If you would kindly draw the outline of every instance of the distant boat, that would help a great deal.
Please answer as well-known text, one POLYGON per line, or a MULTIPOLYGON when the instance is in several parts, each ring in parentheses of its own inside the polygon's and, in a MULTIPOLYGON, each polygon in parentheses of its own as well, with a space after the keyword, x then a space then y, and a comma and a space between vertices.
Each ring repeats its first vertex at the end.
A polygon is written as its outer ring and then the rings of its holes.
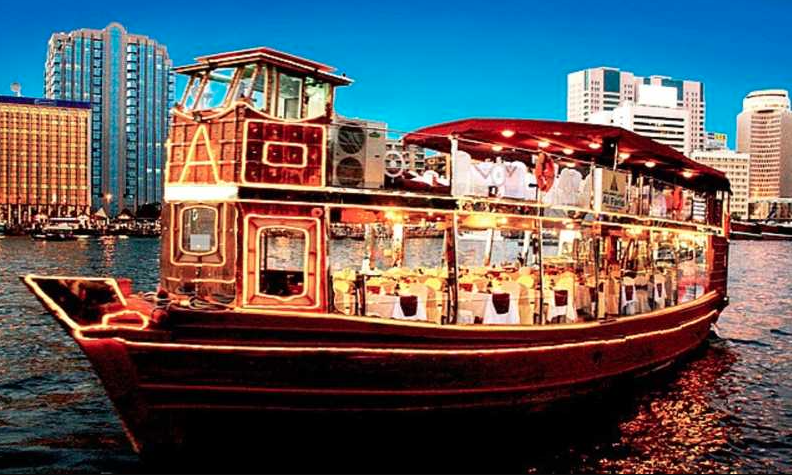
POLYGON ((792 240, 792 226, 787 224, 768 222, 754 222, 732 221, 731 224, 730 235, 731 239, 738 240, 792 240))
POLYGON ((32 234, 33 239, 52 241, 63 241, 76 240, 77 238, 74 234, 74 230, 70 225, 64 224, 59 224, 55 225, 42 227, 42 231, 32 234))
MULTIPOLYGON (((460 232, 459 239, 465 241, 480 241, 485 242, 490 239, 490 230, 472 230, 468 231, 460 232)), ((503 237, 500 231, 494 230, 492 240, 496 242, 503 241, 503 237)))

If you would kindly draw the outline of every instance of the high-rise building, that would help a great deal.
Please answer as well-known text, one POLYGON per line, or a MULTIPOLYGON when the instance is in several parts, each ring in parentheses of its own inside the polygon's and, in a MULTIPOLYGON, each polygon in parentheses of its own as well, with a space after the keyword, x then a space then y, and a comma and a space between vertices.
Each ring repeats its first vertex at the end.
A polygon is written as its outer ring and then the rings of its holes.
POLYGON ((90 104, 79 102, 0 96, 0 220, 15 224, 28 223, 38 213, 44 213, 52 217, 76 216, 90 211, 89 179, 90 175, 90 104))
POLYGON ((742 219, 747 219, 749 210, 750 154, 737 152, 723 148, 703 151, 694 151, 691 156, 692 159, 698 162, 709 166, 725 173, 731 184, 732 195, 730 201, 730 209, 733 214, 737 214, 742 219))
POLYGON ((750 174, 750 199, 792 198, 792 114, 788 92, 784 90, 761 90, 749 93, 743 101, 743 110, 737 117, 737 151, 749 153, 751 157, 750 174))
POLYGON ((119 23, 112 23, 102 30, 86 29, 54 34, 50 37, 45 70, 45 93, 47 98, 89 102, 92 112, 91 135, 91 191, 94 207, 106 206, 112 215, 125 208, 135 209, 146 203, 160 202, 162 197, 163 165, 165 161, 169 111, 173 102, 174 80, 171 61, 165 47, 145 36, 128 33, 119 23))
POLYGON ((568 75, 567 112, 567 120, 575 122, 588 122, 591 115, 603 111, 611 111, 626 101, 640 102, 640 85, 655 86, 662 86, 675 89, 675 106, 689 111, 689 121, 688 126, 691 143, 689 148, 696 150, 703 148, 705 143, 705 115, 704 84, 698 81, 678 80, 663 76, 639 77, 630 72, 620 70, 615 68, 599 67, 573 72, 568 75))
POLYGON ((623 101, 619 106, 607 111, 601 111, 591 114, 588 118, 588 122, 600 124, 615 125, 648 137, 656 141, 670 146, 680 152, 689 155, 692 149, 692 142, 689 125, 690 117, 690 112, 684 108, 677 106, 676 91, 673 87, 645 84, 638 84, 636 90, 637 101, 623 101))

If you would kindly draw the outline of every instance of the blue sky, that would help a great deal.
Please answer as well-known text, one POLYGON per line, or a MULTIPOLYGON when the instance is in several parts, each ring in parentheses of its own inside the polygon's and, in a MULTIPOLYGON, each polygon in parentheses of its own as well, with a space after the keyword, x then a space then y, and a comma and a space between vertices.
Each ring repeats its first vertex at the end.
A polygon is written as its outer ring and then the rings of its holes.
POLYGON ((0 20, 0 94, 9 94, 8 84, 21 81, 24 95, 41 96, 47 41, 51 33, 82 28, 102 28, 112 21, 120 21, 130 32, 148 35, 167 45, 175 65, 189 63, 196 55, 266 45, 333 65, 357 81, 339 93, 336 109, 344 115, 388 121, 391 128, 406 130, 441 121, 474 116, 564 119, 566 114, 566 73, 587 67, 613 66, 642 75, 657 74, 704 81, 707 106, 706 129, 728 133, 734 144, 735 118, 747 91, 763 88, 792 88, 792 2, 785 0, 756 0, 749 2, 718 2, 665 0, 658 2, 574 1, 510 2, 458 0, 454 2, 406 1, 394 2, 325 0, 237 2, 232 0, 206 2, 202 1, 117 2, 82 0, 79 9, 63 10, 48 2, 5 2, 0 20))

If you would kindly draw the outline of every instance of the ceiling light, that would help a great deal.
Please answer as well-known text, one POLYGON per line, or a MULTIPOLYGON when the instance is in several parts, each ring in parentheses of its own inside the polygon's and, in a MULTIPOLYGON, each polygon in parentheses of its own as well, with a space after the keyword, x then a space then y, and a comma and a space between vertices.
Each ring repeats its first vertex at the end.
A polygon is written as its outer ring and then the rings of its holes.
POLYGON ((493 147, 492 145, 492 150, 496 152, 502 151, 503 149, 504 148, 500 145, 494 145, 493 147))
POLYGON ((589 147, 596 150, 597 148, 598 150, 601 146, 600 144, 595 142, 591 142, 590 144, 589 142, 589 147))
POLYGON ((562 150, 564 154, 569 155, 571 155, 573 152, 573 150, 569 148, 565 148, 562 150))
POLYGON ((507 129, 501 132, 501 135, 506 138, 510 138, 514 136, 515 135, 515 131, 507 129))
POLYGON ((645 164, 646 167, 649 168, 654 168, 656 164, 654 161, 647 161, 645 164))
POLYGON ((620 159, 625 160, 629 158, 630 158, 630 153, 624 152, 620 152, 618 155, 620 159))
POLYGON ((684 177, 689 179, 690 178, 693 176, 693 172, 689 171, 690 170, 685 170, 682 174, 684 177))
POLYGON ((538 142, 538 147, 541 148, 545 148, 549 146, 551 144, 547 141, 542 140, 538 142))

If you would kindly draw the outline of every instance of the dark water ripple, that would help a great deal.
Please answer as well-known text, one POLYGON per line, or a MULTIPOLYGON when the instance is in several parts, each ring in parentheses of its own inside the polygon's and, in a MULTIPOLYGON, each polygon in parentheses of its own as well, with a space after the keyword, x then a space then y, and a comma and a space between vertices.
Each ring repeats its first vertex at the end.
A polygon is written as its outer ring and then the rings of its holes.
MULTIPOLYGON (((577 409, 573 416, 553 414, 534 420, 522 450, 509 454, 510 463, 503 470, 527 472, 635 472, 792 472, 792 247, 792 243, 731 243, 730 287, 731 305, 722 316, 709 343, 675 371, 662 374, 607 396, 594 407, 577 409)), ((32 298, 17 277, 24 273, 131 276, 137 290, 151 290, 157 284, 159 241, 150 239, 112 239, 69 242, 34 242, 25 238, 0 238, 0 472, 48 473, 131 472, 146 470, 129 447, 118 420, 88 362, 76 346, 32 298)), ((436 466, 417 461, 398 468, 410 471, 425 471, 436 466)), ((502 466, 493 462, 493 470, 502 466)))

